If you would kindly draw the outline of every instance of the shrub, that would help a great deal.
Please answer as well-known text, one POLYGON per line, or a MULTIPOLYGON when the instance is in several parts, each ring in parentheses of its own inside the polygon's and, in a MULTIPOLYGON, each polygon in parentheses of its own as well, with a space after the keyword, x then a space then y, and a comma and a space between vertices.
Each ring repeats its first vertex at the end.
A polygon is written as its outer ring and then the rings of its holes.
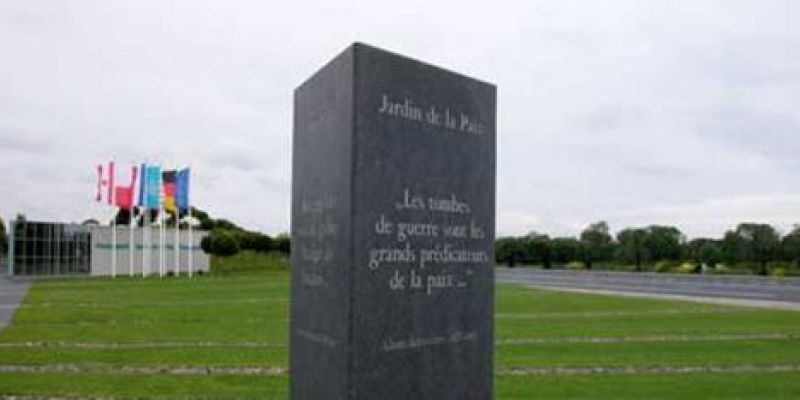
POLYGON ((212 254, 212 238, 211 234, 207 234, 209 235, 204 236, 201 240, 200 246, 203 251, 208 254, 212 254))
POLYGON ((663 261, 658 261, 654 266, 653 270, 656 272, 663 273, 670 272, 675 268, 677 267, 676 263, 665 260, 661 260, 663 261))
POLYGON ((784 277, 788 275, 788 269, 787 269, 783 267, 776 267, 770 269, 770 275, 778 277, 784 277))
POLYGON ((567 269, 572 270, 584 270, 586 269, 586 265, 584 262, 580 261, 571 261, 573 262, 569 262, 566 266, 567 269))
POLYGON ((212 239, 212 253, 221 256, 232 256, 237 254, 240 250, 239 245, 235 237, 227 231, 217 231, 216 233, 212 233, 212 236, 217 236, 212 239))
POLYGON ((697 264, 690 262, 686 262, 679 265, 676 269, 675 267, 675 272, 680 273, 691 273, 695 272, 698 268, 699 267, 697 264))
POLYGON ((772 276, 782 277, 790 275, 791 264, 787 262, 773 262, 768 264, 768 270, 772 276))
POLYGON ((290 239, 288 235, 284 234, 280 234, 274 238, 273 243, 274 243, 273 247, 280 252, 286 255, 289 255, 291 250, 290 239))
POLYGON ((716 265, 715 266, 712 272, 715 274, 726 274, 730 273, 730 268, 729 268, 724 264, 721 263, 716 265))
POLYGON ((201 247, 206 253, 221 256, 232 256, 238 253, 240 249, 239 244, 236 238, 233 234, 225 230, 220 229, 216 229, 201 240, 201 247))

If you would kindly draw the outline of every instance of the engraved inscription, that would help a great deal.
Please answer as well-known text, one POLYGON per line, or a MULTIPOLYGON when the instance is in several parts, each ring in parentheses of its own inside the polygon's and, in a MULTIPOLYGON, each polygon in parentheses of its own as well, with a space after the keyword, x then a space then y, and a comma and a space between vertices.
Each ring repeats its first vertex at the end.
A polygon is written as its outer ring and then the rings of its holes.
POLYGON ((408 188, 404 188, 393 205, 394 211, 399 213, 400 217, 394 221, 385 213, 381 213, 374 222, 374 232, 381 242, 380 246, 368 249, 368 270, 374 272, 386 268, 391 268, 387 284, 390 291, 420 291, 430 296, 446 290, 468 289, 476 265, 484 265, 491 262, 484 242, 487 234, 481 224, 472 217, 470 205, 455 194, 444 196, 432 196, 414 192, 408 188), (448 222, 435 222, 443 219, 448 222), (430 269, 435 266, 443 268, 430 269))
POLYGON ((448 131, 455 132, 461 132, 472 135, 478 136, 483 135, 488 133, 487 124, 479 120, 474 116, 456 110, 452 107, 442 107, 434 105, 423 106, 408 98, 397 99, 388 94, 384 93, 381 97, 380 103, 377 108, 378 113, 390 117, 427 124, 432 126, 444 128, 448 131))

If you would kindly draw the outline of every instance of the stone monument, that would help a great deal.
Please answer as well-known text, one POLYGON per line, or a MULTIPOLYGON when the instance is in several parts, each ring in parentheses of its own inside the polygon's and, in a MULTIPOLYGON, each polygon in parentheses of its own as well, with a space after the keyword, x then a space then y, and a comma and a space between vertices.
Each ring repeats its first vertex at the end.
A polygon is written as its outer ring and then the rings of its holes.
POLYGON ((295 92, 293 148, 290 357, 291 399, 331 399, 491 399, 492 393, 496 126, 495 121, 496 89, 493 85, 356 42, 300 86, 295 92))

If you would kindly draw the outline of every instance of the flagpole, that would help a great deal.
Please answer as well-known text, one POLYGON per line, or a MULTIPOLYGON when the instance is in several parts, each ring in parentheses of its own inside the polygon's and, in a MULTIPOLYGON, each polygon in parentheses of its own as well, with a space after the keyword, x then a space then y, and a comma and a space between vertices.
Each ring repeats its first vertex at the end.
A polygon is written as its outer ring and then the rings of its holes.
POLYGON ((163 209, 163 205, 159 212, 159 242, 160 240, 159 249, 159 266, 160 276, 163 277, 165 273, 165 267, 164 238, 165 240, 164 233, 164 228, 163 209))
POLYGON ((143 265, 142 274, 145 278, 149 273, 150 268, 151 248, 151 237, 149 217, 149 209, 145 206, 143 217, 143 244, 145 247, 143 255, 143 265))
POLYGON ((112 235, 112 241, 111 239, 112 245, 112 259, 111 272, 112 278, 116 278, 116 264, 117 258, 116 249, 117 245, 116 240, 116 212, 113 218, 111 223, 112 235))
POLYGON ((176 276, 179 276, 180 272, 180 256, 179 252, 180 248, 179 244, 180 240, 179 221, 179 212, 176 206, 175 213, 175 237, 173 245, 175 264, 174 271, 176 276))
POLYGON ((188 224, 189 242, 188 263, 189 265, 188 270, 189 276, 191 279, 193 272, 193 248, 192 217, 192 208, 190 205, 188 208, 188 218, 187 220, 188 224))
POLYGON ((133 199, 133 195, 131 192, 131 202, 129 212, 129 276, 132 277, 133 275, 134 251, 134 226, 135 222, 134 213, 133 199))

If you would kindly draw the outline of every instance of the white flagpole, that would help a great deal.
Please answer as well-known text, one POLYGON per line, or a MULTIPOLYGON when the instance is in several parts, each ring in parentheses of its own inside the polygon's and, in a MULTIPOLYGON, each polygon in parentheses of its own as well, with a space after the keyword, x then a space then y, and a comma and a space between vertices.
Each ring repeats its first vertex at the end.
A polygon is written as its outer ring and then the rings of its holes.
POLYGON ((165 259, 164 248, 164 228, 163 209, 163 205, 159 212, 159 268, 160 276, 163 277, 165 272, 165 267, 164 263, 165 259))
POLYGON ((150 211, 145 205, 145 208, 143 216, 144 220, 143 225, 143 241, 145 241, 146 250, 143 256, 143 270, 142 273, 145 278, 149 273, 151 264, 151 238, 150 219, 149 217, 150 211))
POLYGON ((192 209, 189 204, 188 211, 188 230, 189 238, 188 243, 189 241, 188 248, 189 246, 188 253, 188 269, 189 277, 191 278, 193 274, 193 238, 192 227, 193 223, 192 218, 192 209))
POLYGON ((179 223, 179 211, 176 206, 175 213, 175 236, 173 245, 174 257, 175 262, 174 265, 174 271, 176 276, 179 276, 180 272, 180 262, 179 251, 180 249, 179 244, 180 240, 179 223))
POLYGON ((112 235, 112 249, 111 253, 112 255, 111 274, 112 278, 116 278, 116 264, 117 258, 116 249, 117 245, 116 230, 116 212, 113 218, 111 223, 112 235))
POLYGON ((133 201, 133 194, 131 194, 131 202, 129 212, 129 276, 132 277, 133 275, 134 251, 134 231, 135 219, 133 201))

